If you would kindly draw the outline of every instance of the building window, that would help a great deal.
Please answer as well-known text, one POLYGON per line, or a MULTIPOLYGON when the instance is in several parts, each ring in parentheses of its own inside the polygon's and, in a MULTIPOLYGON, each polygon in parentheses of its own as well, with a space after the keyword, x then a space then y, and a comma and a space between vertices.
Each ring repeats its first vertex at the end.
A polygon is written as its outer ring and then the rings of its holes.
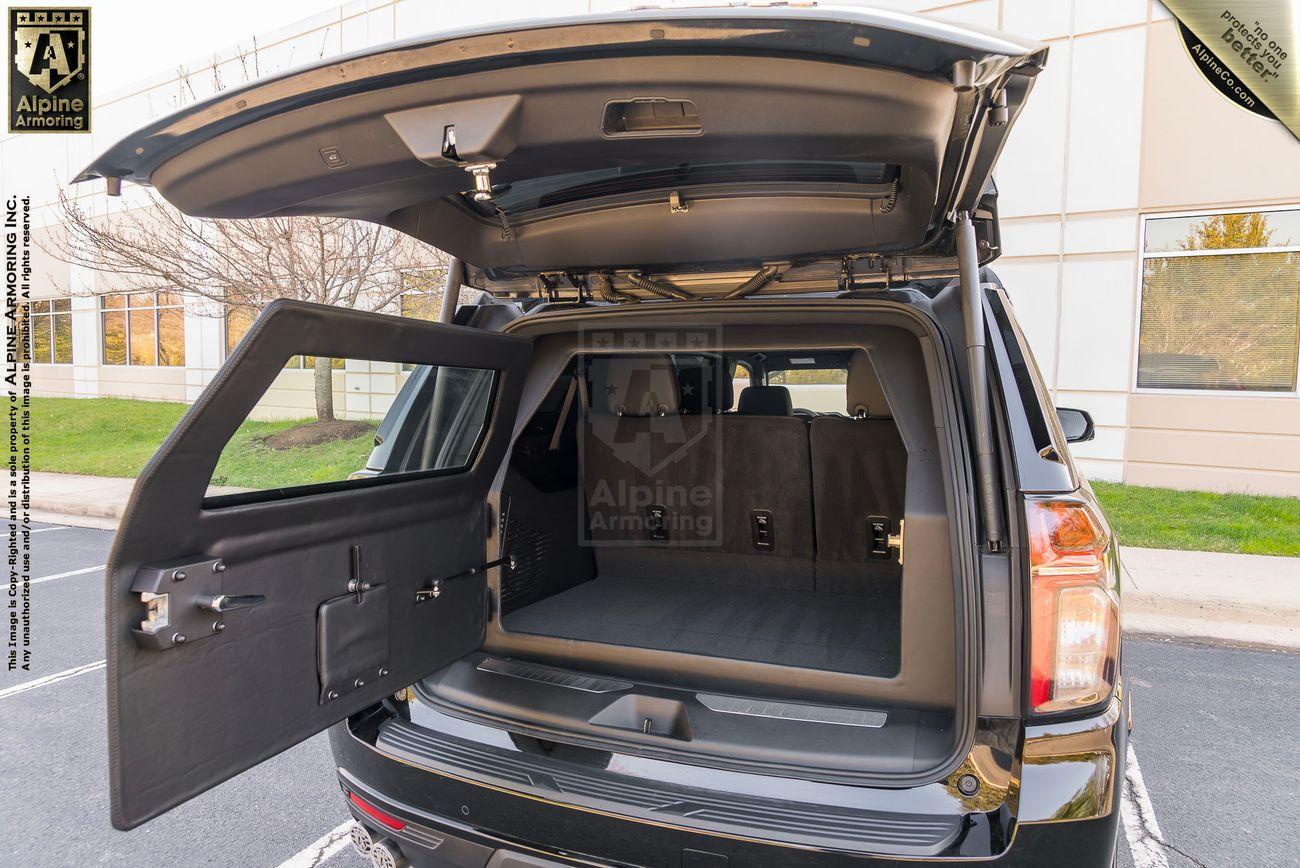
POLYGON ((30 302, 29 339, 27 343, 30 362, 42 364, 71 364, 73 360, 72 353, 72 328, 70 300, 65 298, 36 301, 30 302))
POLYGON ((225 346, 226 357, 228 357, 246 333, 258 315, 257 311, 251 308, 242 306, 228 306, 226 310, 224 320, 225 346))
POLYGON ((1142 284, 1136 384, 1139 388, 1224 391, 1295 392, 1300 361, 1300 209, 1145 219, 1142 284))
POLYGON ((111 294, 100 296, 102 346, 101 353, 102 363, 107 365, 158 366, 184 366, 184 308, 181 294, 173 291, 152 292, 111 294))

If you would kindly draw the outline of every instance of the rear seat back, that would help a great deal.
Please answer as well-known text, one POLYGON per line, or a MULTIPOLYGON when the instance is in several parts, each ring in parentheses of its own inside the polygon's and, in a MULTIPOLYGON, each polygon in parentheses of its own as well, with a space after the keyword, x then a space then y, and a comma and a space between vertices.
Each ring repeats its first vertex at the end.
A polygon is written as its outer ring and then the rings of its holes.
POLYGON ((680 535, 668 528, 659 535, 649 526, 660 518, 689 519, 682 511, 690 509, 689 478, 694 473, 709 473, 705 460, 711 446, 702 435, 702 418, 679 414, 677 381, 670 358, 666 356, 592 358, 587 368, 590 391, 589 405, 582 421, 584 482, 591 539, 596 543, 634 545, 674 540, 680 535))
MULTIPOLYGON (((590 408, 584 423, 584 469, 590 537, 596 547, 599 574, 813 589, 813 505, 807 427, 801 419, 787 416, 746 416, 716 413, 717 397, 689 407, 682 415, 677 379, 668 356, 593 358, 588 367, 591 386, 590 408), (667 525, 660 535, 652 526, 661 518, 667 525)), ((695 384, 693 375, 683 372, 682 384, 695 384)))
POLYGON ((817 545, 816 589, 832 592, 891 596, 897 593, 901 571, 895 556, 881 560, 870 556, 872 534, 868 518, 878 516, 888 519, 890 532, 896 532, 903 517, 907 451, 891 415, 875 372, 866 353, 854 352, 847 384, 848 410, 852 418, 822 416, 812 420, 809 429, 817 545))
POLYGON ((721 432, 722 486, 721 516, 724 551, 744 558, 747 568, 755 571, 762 584, 812 589, 812 560, 815 554, 811 469, 807 425, 800 417, 730 414, 718 417, 721 432))

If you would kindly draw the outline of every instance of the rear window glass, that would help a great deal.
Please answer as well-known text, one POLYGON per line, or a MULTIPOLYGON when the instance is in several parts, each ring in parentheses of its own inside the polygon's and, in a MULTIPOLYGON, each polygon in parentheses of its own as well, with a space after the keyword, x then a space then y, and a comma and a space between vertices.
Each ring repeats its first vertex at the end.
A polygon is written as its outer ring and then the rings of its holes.
POLYGON ((891 164, 867 162, 812 161, 749 161, 741 163, 680 164, 669 166, 622 166, 529 179, 499 185, 493 188, 493 203, 507 213, 517 213, 599 197, 641 191, 713 184, 738 184, 772 182, 819 183, 850 185, 870 185, 887 183, 896 176, 898 167, 891 164))
MULTIPOLYGON (((838 367, 832 368, 801 367, 792 369, 769 371, 766 384, 784 386, 789 390, 794 408, 819 413, 845 413, 847 405, 847 369, 838 367)), ((791 361, 798 364, 796 359, 791 361)))

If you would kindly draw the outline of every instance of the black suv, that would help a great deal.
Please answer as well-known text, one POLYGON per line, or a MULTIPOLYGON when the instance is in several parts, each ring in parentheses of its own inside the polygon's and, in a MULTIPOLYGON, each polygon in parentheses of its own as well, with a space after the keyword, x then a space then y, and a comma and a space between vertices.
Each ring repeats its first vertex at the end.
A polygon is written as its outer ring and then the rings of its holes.
POLYGON ((130 829, 328 727, 358 849, 379 865, 726 865, 975 860, 1110 865, 1114 856, 1128 717, 1121 679, 1117 544, 1066 444, 1092 436, 1086 413, 1054 409, 990 262, 1001 252, 992 167, 1048 55, 1045 47, 894 13, 781 7, 632 12, 451 33, 368 51, 246 86, 152 124, 111 149, 81 175, 150 184, 184 213, 216 218, 330 214, 382 223, 452 255, 440 323, 281 301, 269 306, 142 473, 106 573, 113 824, 130 829), (329 482, 209 493, 218 455, 297 355, 351 359, 338 372, 350 413, 383 419, 351 472, 329 482), (462 286, 480 289, 477 303, 455 305, 462 286))

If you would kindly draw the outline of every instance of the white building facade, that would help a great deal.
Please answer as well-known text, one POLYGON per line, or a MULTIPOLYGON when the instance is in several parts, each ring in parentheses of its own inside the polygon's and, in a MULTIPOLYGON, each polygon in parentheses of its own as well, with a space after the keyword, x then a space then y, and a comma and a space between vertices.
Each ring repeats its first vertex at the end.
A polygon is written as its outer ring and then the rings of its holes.
MULTIPOLYGON (((1168 14, 1156 0, 981 0, 944 4, 912 0, 873 3, 1042 40, 1051 46, 1049 61, 1003 155, 997 175, 1004 253, 992 267, 1005 283, 1058 405, 1087 408, 1097 422, 1097 439, 1073 450, 1092 478, 1171 487, 1300 495, 1300 142, 1281 125, 1232 105, 1199 75, 1168 14)), ((95 102, 91 135, 12 135, 0 140, 0 180, 4 189, 32 195, 39 241, 57 230, 59 187, 100 152, 145 122, 248 79, 389 41, 476 23, 603 11, 625 5, 592 0, 498 0, 469 4, 400 0, 356 0, 250 42, 224 50, 95 102)), ((230 341, 226 322, 203 312, 181 291, 148 298, 124 298, 112 277, 71 267, 37 251, 34 321, 34 374, 39 394, 79 397, 118 396, 192 402, 223 363, 230 341)), ((391 372, 357 368, 336 373, 336 405, 352 416, 383 413, 391 372)), ((128 185, 121 199, 107 199, 100 183, 71 190, 94 215, 141 204, 128 185)), ((311 399, 311 371, 289 371, 282 385, 311 399)))

